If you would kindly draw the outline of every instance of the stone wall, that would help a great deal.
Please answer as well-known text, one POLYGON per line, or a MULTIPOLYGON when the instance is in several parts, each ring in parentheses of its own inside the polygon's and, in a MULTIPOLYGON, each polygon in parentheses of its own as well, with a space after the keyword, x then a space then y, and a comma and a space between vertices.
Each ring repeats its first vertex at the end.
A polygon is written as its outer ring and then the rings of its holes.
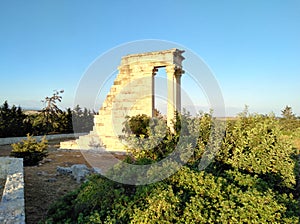
MULTIPOLYGON (((46 139, 49 140, 59 139, 77 137, 88 134, 86 133, 78 133, 74 134, 72 133, 70 134, 60 134, 50 135, 46 135, 46 139)), ((0 138, 0 145, 6 145, 16 143, 26 139, 26 137, 8 137, 6 138, 0 138)), ((35 136, 34 137, 39 141, 45 136, 35 136)))
POLYGON ((0 178, 6 178, 6 183, 3 191, 2 198, 0 205, 0 223, 14 224, 16 223, 20 224, 25 223, 25 212, 24 189, 24 182, 23 163, 23 159, 19 158, 0 157, 0 178))
POLYGON ((84 149, 90 149, 103 147, 108 151, 120 151, 124 150, 124 144, 119 137, 123 134, 122 130, 126 116, 134 116, 140 114, 144 114, 153 118, 155 100, 154 89, 154 77, 159 67, 166 67, 167 77, 168 98, 167 101, 167 124, 172 129, 172 121, 175 117, 175 110, 180 111, 181 105, 180 83, 181 75, 183 74, 182 65, 184 58, 181 54, 184 52, 177 49, 170 49, 170 50, 150 52, 145 53, 128 55, 123 57, 118 68, 119 72, 98 114, 94 119, 94 128, 88 135, 79 137, 79 139, 75 141, 61 142, 61 148, 84 149))

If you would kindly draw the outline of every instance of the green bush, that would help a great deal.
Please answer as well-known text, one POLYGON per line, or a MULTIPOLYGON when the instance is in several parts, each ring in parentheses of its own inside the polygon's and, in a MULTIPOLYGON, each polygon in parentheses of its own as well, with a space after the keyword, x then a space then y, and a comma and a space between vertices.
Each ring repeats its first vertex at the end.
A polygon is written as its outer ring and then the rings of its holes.
POLYGON ((48 146, 46 138, 44 136, 41 142, 37 142, 37 140, 28 134, 26 139, 21 142, 13 144, 12 145, 13 151, 12 149, 11 156, 18 158, 23 158, 23 160, 24 166, 28 166, 37 165, 39 161, 40 161, 45 157, 48 155, 47 148, 48 146))
POLYGON ((247 173, 256 174, 268 181, 271 184, 278 187, 292 187, 295 183, 295 174, 294 176, 295 161, 293 161, 292 156, 295 152, 289 139, 285 138, 282 131, 278 120, 272 115, 267 116, 261 115, 242 115, 232 124, 226 127, 226 137, 223 142, 222 149, 216 158, 220 162, 247 173))
MULTIPOLYGON (((149 153, 145 152, 146 148, 136 152, 132 151, 135 158, 126 161, 135 164, 151 163, 161 159, 169 152, 166 148, 172 149, 177 141, 179 131, 185 137, 194 136, 194 132, 198 130, 199 135, 194 153, 190 160, 173 175, 159 182, 147 185, 128 185, 117 183, 100 176, 94 176, 77 191, 60 200, 49 210, 47 223, 299 223, 299 195, 296 186, 296 163, 294 159, 294 151, 289 140, 283 137, 282 131, 277 119, 273 115, 267 116, 243 114, 234 121, 228 122, 225 135, 215 160, 204 170, 199 170, 198 165, 201 159, 209 147, 214 147, 214 140, 209 137, 210 133, 219 134, 213 126, 217 124, 211 116, 205 114, 197 118, 179 115, 181 127, 177 126, 177 134, 167 133, 162 143, 149 153)), ((164 169, 176 165, 174 161, 165 161, 159 168, 145 170, 145 176, 151 177, 153 173, 164 176, 164 169)), ((120 173, 125 178, 132 178, 130 173, 120 173)), ((151 146, 151 141, 142 145, 151 146)), ((114 170, 121 169, 115 166, 114 170)), ((151 139, 151 134, 146 138, 151 139)))
POLYGON ((139 115, 131 117, 127 116, 124 125, 123 133, 124 131, 126 135, 133 134, 137 137, 138 137, 142 135, 148 137, 148 130, 150 123, 151 118, 144 114, 140 115, 139 115))

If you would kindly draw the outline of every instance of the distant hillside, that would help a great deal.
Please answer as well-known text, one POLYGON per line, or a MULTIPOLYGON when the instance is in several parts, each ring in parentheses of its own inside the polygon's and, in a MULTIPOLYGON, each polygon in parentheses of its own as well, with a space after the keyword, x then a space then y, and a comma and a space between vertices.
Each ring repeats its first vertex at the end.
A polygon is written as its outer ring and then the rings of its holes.
POLYGON ((41 111, 39 110, 23 110, 24 114, 28 115, 37 114, 41 113, 41 111))

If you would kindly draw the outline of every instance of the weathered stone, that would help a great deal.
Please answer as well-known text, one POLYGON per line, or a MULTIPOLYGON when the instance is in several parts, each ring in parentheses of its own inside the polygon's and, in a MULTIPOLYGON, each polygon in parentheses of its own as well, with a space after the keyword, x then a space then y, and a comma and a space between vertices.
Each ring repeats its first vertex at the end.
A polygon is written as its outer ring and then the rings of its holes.
POLYGON ((182 69, 182 62, 184 58, 182 55, 183 51, 176 49, 170 49, 170 50, 150 52, 138 54, 127 55, 122 58, 120 66, 118 67, 119 73, 114 82, 99 112, 99 115, 96 115, 94 121, 95 124, 92 132, 85 136, 81 136, 77 141, 61 142, 60 148, 73 149, 89 149, 105 147, 106 151, 124 151, 124 146, 118 137, 122 134, 123 125, 126 115, 133 116, 140 114, 145 114, 153 118, 154 112, 154 77, 159 67, 165 67, 167 75, 168 100, 167 101, 167 123, 171 130, 173 130, 173 124, 172 122, 175 118, 175 110, 180 111, 181 107, 181 91, 180 87, 181 81, 181 76, 184 72, 182 69), (96 144, 89 144, 97 136, 96 144))
POLYGON ((72 172, 72 176, 75 178, 78 183, 81 181, 85 180, 85 178, 89 173, 90 175, 90 171, 89 169, 86 165, 82 164, 74 164, 76 165, 72 165, 71 168, 72 172))
MULTIPOLYGON (((73 176, 73 177, 78 183, 85 180, 86 176, 90 174, 92 172, 96 172, 96 170, 91 170, 84 164, 75 164, 70 167, 63 167, 57 166, 57 172, 60 174, 65 175, 69 175, 73 176)), ((51 178, 46 181, 50 182, 55 182, 56 180, 56 178, 51 178)), ((100 169, 97 171, 101 171, 100 169)))
POLYGON ((71 174, 72 173, 72 169, 69 167, 63 167, 57 166, 57 169, 56 169, 58 173, 64 175, 71 174))
POLYGON ((92 170, 93 173, 102 174, 102 170, 101 169, 97 167, 93 167, 92 170))
POLYGON ((2 198, 0 205, 0 223, 8 223, 6 224, 21 223, 19 224, 25 223, 25 212, 24 189, 23 166, 23 159, 17 158, 8 158, 2 157, 4 158, 0 158, 0 167, 1 173, 0 171, 1 178, 6 177, 6 183, 3 191, 2 198))

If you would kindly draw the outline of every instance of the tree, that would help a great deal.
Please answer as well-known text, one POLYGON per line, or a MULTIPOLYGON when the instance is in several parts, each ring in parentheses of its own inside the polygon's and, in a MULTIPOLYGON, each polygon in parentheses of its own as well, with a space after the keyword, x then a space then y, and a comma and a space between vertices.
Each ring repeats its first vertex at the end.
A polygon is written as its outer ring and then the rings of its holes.
POLYGON ((69 107, 64 111, 59 108, 57 104, 62 100, 61 93, 65 92, 61 90, 62 91, 54 91, 54 94, 50 97, 46 97, 42 101, 45 105, 42 111, 38 111, 32 114, 25 114, 20 106, 11 105, 11 108, 6 100, 1 107, 0 104, 0 137, 11 137, 26 136, 27 133, 34 135, 41 135, 49 133, 72 133, 74 129, 76 132, 87 132, 92 130, 95 112, 88 109, 87 108, 81 109, 78 104, 72 111, 69 107), (75 129, 72 125, 75 124, 75 129))
POLYGON ((77 105, 73 108, 72 113, 72 119, 71 121, 73 126, 73 130, 78 133, 83 132, 87 132, 91 131, 94 125, 94 116, 96 113, 86 108, 82 109, 79 105, 77 105))
POLYGON ((9 120, 10 112, 9 107, 7 101, 5 101, 1 107, 0 110, 0 136, 2 137, 6 137, 7 135, 7 130, 5 130, 9 125, 9 120))
POLYGON ((3 105, 0 108, 0 137, 12 137, 23 136, 29 132, 30 132, 30 127, 26 121, 26 119, 25 121, 26 116, 23 112, 20 106, 18 108, 14 105, 10 108, 6 100, 3 105))
POLYGON ((282 117, 285 119, 295 119, 296 117, 294 113, 293 115, 292 108, 290 106, 286 106, 281 112, 282 112, 282 117))
POLYGON ((24 166, 28 166, 37 165, 39 161, 40 161, 45 157, 48 155, 47 149, 48 145, 48 141, 46 140, 45 135, 43 138, 39 143, 34 137, 27 134, 27 139, 25 139, 21 142, 17 143, 15 143, 11 145, 13 149, 11 152, 11 156, 13 156, 17 158, 23 158, 24 162, 24 166))
POLYGON ((62 97, 60 94, 64 92, 64 90, 60 90, 60 91, 55 90, 52 96, 50 97, 45 97, 45 99, 41 101, 44 103, 45 103, 45 107, 42 110, 42 118, 41 116, 42 125, 45 129, 46 133, 49 133, 54 131, 58 128, 59 124, 59 117, 62 112, 62 111, 57 105, 58 102, 61 102, 62 98, 62 97))
POLYGON ((280 121, 282 128, 285 132, 287 135, 291 135, 297 128, 300 128, 300 119, 297 119, 297 118, 293 112, 292 113, 292 109, 290 106, 286 106, 281 112, 282 112, 282 117, 280 121))
POLYGON ((63 120, 63 132, 70 133, 74 132, 73 131, 72 118, 72 112, 71 108, 68 108, 66 112, 64 112, 63 117, 65 119, 61 119, 63 120))

